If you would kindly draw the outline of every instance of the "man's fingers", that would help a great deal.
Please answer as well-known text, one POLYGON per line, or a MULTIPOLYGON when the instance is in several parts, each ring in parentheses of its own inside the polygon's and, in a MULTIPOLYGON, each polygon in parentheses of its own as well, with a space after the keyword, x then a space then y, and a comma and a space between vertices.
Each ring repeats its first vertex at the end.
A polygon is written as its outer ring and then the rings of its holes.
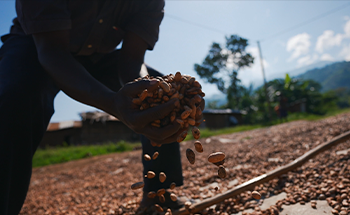
POLYGON ((160 144, 166 144, 170 143, 177 142, 177 140, 179 136, 183 131, 188 130, 187 128, 182 128, 184 129, 181 129, 176 133, 169 137, 163 140, 163 143, 160 144))
POLYGON ((174 123, 161 128, 150 126, 152 125, 148 125, 144 127, 143 134, 144 135, 152 141, 159 144, 167 143, 171 143, 165 141, 171 141, 173 142, 176 141, 176 138, 170 140, 169 137, 175 137, 181 127, 181 125, 177 123, 174 123))
POLYGON ((159 80, 155 79, 151 79, 149 80, 143 80, 135 82, 130 82, 125 85, 124 84, 123 90, 126 95, 134 98, 135 97, 146 89, 151 92, 152 92, 157 89, 159 84, 159 80))
POLYGON ((163 144, 167 144, 175 142, 177 142, 177 140, 179 136, 183 131, 188 130, 183 128, 184 129, 181 129, 177 132, 174 134, 170 136, 165 139, 159 140, 157 139, 153 139, 151 140, 152 137, 149 137, 149 138, 153 144, 153 146, 158 146, 158 147, 162 145, 163 144))
POLYGON ((176 99, 172 99, 167 102, 151 108, 135 113, 137 119, 142 119, 142 124, 148 124, 154 121, 154 120, 161 119, 170 114, 170 113, 174 108, 179 106, 181 104, 180 103, 179 99, 175 98, 176 99))

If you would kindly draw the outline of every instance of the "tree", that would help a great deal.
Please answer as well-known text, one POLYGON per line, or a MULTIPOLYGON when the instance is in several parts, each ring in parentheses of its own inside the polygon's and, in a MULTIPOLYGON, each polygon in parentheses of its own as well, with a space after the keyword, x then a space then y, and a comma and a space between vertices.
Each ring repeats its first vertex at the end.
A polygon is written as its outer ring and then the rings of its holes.
POLYGON ((240 108, 240 104, 242 96, 243 96, 241 92, 246 88, 240 84, 240 80, 237 76, 239 70, 245 67, 249 67, 254 63, 254 58, 250 54, 246 52, 246 48, 248 45, 248 40, 240 37, 236 35, 231 35, 230 37, 226 37, 226 41, 225 48, 222 48, 220 44, 214 42, 211 47, 208 54, 205 58, 201 65, 197 64, 194 65, 194 68, 198 75, 210 83, 216 84, 220 91, 227 95, 228 104, 230 108, 240 108))

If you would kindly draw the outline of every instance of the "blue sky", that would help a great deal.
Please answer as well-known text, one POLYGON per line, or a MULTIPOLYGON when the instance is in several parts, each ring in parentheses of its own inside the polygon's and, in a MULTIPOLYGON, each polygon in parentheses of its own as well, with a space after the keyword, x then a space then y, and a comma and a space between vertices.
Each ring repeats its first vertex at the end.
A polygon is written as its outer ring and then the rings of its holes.
MULTIPOLYGON (((249 40, 249 45, 248 49, 256 59, 252 67, 238 72, 243 84, 258 86, 262 83, 262 78, 256 40, 260 39, 267 80, 284 76, 286 72, 320 61, 340 61, 345 60, 350 61, 350 1, 232 1, 166 0, 165 17, 160 27, 159 40, 153 51, 147 51, 145 60, 148 64, 166 74, 178 71, 198 77, 193 68, 194 63, 201 63, 213 42, 225 43, 225 36, 236 34, 249 40), (277 35, 276 34, 285 30, 289 30, 284 33, 277 35)), ((78 113, 95 109, 69 99, 61 92, 55 99, 55 113, 51 121, 75 120, 79 119, 78 113)), ((0 4, 0 36, 7 33, 15 15, 14 1, 2 0, 0 4)), ((220 94, 214 85, 206 84, 204 80, 200 81, 208 98, 220 94)))

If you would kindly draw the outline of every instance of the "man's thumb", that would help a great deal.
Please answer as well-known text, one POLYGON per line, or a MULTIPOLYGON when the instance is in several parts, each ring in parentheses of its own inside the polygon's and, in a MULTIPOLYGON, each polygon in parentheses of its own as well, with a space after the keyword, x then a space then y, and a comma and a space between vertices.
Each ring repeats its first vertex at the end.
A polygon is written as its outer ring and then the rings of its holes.
POLYGON ((126 94, 127 94, 132 97, 136 97, 139 94, 144 90, 147 89, 147 90, 152 92, 152 91, 156 90, 159 84, 159 80, 155 79, 150 79, 152 80, 143 80, 135 82, 130 82, 124 86, 126 94))

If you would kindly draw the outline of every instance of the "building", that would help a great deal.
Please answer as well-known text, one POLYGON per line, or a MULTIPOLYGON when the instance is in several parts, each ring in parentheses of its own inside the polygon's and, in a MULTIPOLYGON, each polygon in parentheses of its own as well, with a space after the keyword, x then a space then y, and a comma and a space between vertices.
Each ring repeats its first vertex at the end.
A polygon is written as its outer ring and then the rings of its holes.
MULTIPOLYGON (((39 146, 41 148, 53 146, 72 145, 93 145, 119 141, 124 140, 128 142, 136 142, 140 140, 139 134, 136 133, 116 118, 104 112, 94 111, 96 112, 85 112, 80 114, 82 121, 67 121, 56 123, 50 123, 44 136, 39 146)), ((205 120, 200 127, 207 127, 211 129, 217 129, 236 125, 242 123, 242 112, 230 109, 205 109, 203 112, 203 116, 205 120)))
POLYGON ((117 142, 123 140, 130 142, 134 142, 139 141, 139 135, 137 134, 116 118, 106 113, 97 111, 95 112, 85 112, 80 114, 82 121, 68 121, 57 123, 50 123, 46 132, 39 146, 42 148, 49 146, 76 145, 83 145, 102 144, 110 142, 117 142))
POLYGON ((242 115, 244 114, 242 111, 230 109, 205 109, 203 112, 203 117, 205 120, 205 122, 201 124, 201 127, 206 127, 212 129, 216 129, 233 126, 237 125, 242 123, 242 115))

